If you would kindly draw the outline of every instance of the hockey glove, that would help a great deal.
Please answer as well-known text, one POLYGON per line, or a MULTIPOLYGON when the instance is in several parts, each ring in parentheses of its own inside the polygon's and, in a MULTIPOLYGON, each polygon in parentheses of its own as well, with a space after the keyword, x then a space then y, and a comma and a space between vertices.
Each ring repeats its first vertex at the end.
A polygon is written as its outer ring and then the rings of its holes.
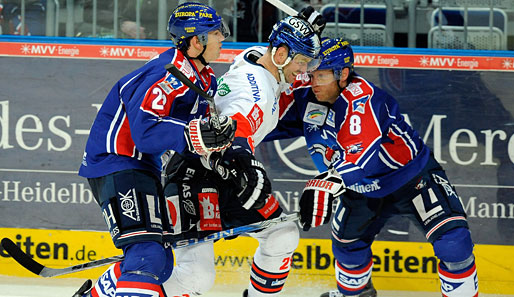
POLYGON ((221 128, 219 132, 215 129, 211 118, 200 118, 191 120, 185 128, 184 132, 188 147, 191 152, 201 155, 206 155, 212 152, 218 152, 223 150, 230 146, 232 141, 233 141, 237 125, 236 121, 226 116, 219 116, 220 124, 221 128))
POLYGON ((332 213, 332 203, 335 198, 343 193, 346 189, 343 181, 338 174, 330 170, 320 174, 308 181, 304 189, 299 203, 300 207, 300 221, 304 231, 308 231, 312 227, 317 227, 328 222, 332 213))
POLYGON ((164 192, 167 202, 167 207, 169 211, 169 215, 172 225, 171 233, 177 235, 190 230, 196 227, 198 231, 213 230, 221 230, 221 224, 218 199, 218 191, 215 185, 206 180, 190 179, 186 177, 180 182, 176 183, 170 182, 165 185, 164 192))
POLYGON ((307 21, 312 25, 317 35, 321 37, 322 32, 324 29, 326 25, 326 21, 324 17, 311 6, 308 6, 304 8, 298 13, 298 17, 307 21))
MULTIPOLYGON (((228 178, 234 182, 238 199, 244 208, 248 210, 252 208, 259 209, 265 205, 266 199, 271 193, 271 183, 268 178, 266 172, 262 163, 256 159, 250 150, 239 145, 235 145, 227 150, 223 155, 222 159, 216 165, 216 171, 221 175, 226 172, 230 172, 228 178)), ((236 140, 241 142, 243 138, 236 138, 236 140)))

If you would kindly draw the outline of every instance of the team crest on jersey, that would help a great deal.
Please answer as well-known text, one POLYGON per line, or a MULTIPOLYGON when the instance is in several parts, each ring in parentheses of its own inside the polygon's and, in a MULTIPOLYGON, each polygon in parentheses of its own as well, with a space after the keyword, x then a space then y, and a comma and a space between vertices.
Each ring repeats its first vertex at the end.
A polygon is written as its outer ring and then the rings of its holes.
POLYGON ((340 158, 340 152, 333 149, 325 145, 319 144, 315 144, 309 148, 309 151, 311 151, 311 155, 316 153, 321 155, 324 165, 328 167, 332 164, 332 162, 340 158))
POLYGON ((222 78, 221 77, 218 81, 218 87, 217 94, 220 96, 224 96, 228 95, 231 91, 227 83, 223 82, 224 79, 222 78))
POLYGON ((303 121, 307 123, 322 126, 324 123, 328 113, 328 107, 318 104, 311 102, 309 102, 305 111, 303 121))
POLYGON ((357 99, 352 102, 352 108, 354 112, 358 112, 364 114, 365 112, 365 106, 370 97, 368 94, 367 96, 357 99))
POLYGON ((363 150, 362 143, 361 141, 360 143, 354 144, 349 145, 345 147, 345 151, 349 154, 355 154, 359 153, 363 150))

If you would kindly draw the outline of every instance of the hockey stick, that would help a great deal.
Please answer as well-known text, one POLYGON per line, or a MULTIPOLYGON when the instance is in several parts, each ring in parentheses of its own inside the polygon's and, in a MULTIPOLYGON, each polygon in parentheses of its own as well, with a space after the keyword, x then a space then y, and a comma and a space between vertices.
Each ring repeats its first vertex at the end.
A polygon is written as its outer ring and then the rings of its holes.
POLYGON ((297 11, 286 4, 279 0, 265 0, 269 3, 273 5, 277 8, 281 10, 290 16, 297 16, 298 14, 298 12, 297 11))
POLYGON ((192 82, 173 64, 170 63, 165 66, 165 69, 184 84, 195 92, 202 97, 206 99, 209 105, 209 109, 213 124, 216 131, 221 131, 221 127, 218 113, 215 106, 214 97, 208 94, 192 82))
MULTIPOLYGON (((2 238, 1 243, 4 250, 16 261, 26 269, 37 275, 44 277, 52 277, 81 271, 94 268, 113 263, 123 260, 124 256, 120 255, 93 261, 64 268, 51 268, 43 265, 32 259, 32 256, 22 251, 20 247, 16 245, 13 241, 7 238, 2 238)), ((255 232, 284 222, 299 220, 299 213, 294 213, 285 216, 237 227, 227 230, 220 231, 201 238, 181 240, 172 244, 173 248, 181 248, 200 243, 213 241, 245 233, 255 232)))

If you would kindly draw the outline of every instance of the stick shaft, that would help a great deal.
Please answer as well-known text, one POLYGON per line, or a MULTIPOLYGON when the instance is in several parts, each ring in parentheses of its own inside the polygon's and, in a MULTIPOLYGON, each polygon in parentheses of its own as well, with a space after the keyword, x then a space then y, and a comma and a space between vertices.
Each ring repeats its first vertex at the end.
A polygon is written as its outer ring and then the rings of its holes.
POLYGON ((173 64, 167 64, 165 67, 168 72, 169 72, 184 84, 197 93, 197 94, 206 99, 209 105, 209 109, 213 124, 216 131, 221 131, 221 126, 218 113, 216 109, 214 98, 205 92, 200 88, 192 82, 173 64))
POLYGON ((295 16, 299 13, 296 10, 279 0, 265 0, 269 3, 273 5, 277 8, 281 10, 287 14, 291 16, 295 16))
MULTIPOLYGON (((51 268, 43 265, 32 259, 32 256, 25 253, 11 240, 7 238, 3 238, 1 244, 4 250, 16 261, 26 269, 37 275, 44 277, 52 277, 91 269, 124 260, 124 255, 119 255, 63 268, 51 268)), ((173 248, 182 248, 200 243, 213 241, 224 238, 257 231, 284 222, 299 220, 299 214, 295 213, 284 216, 247 225, 237 227, 227 230, 217 232, 202 238, 187 239, 178 241, 172 244, 173 248)))

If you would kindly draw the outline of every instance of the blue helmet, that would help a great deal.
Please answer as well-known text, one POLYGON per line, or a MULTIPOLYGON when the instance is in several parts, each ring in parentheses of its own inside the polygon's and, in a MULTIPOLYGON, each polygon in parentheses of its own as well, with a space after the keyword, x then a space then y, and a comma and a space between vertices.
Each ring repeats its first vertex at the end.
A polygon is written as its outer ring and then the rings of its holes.
POLYGON ((349 68, 351 74, 354 69, 354 58, 353 51, 348 41, 347 41, 342 38, 336 38, 332 39, 324 38, 321 44, 321 52, 320 56, 321 60, 321 64, 318 66, 317 70, 332 69, 338 80, 344 68, 349 68))
POLYGON ((230 35, 228 28, 224 24, 222 19, 213 8, 203 4, 194 2, 186 2, 176 7, 174 11, 171 13, 168 24, 168 30, 172 38, 174 43, 177 48, 182 48, 187 46, 186 40, 190 37, 198 36, 203 45, 207 45, 207 34, 212 31, 219 29, 226 38, 230 35))
POLYGON ((309 22, 294 16, 289 16, 275 24, 269 37, 270 45, 274 48, 284 44, 289 48, 289 57, 293 57, 298 54, 302 54, 313 59, 317 59, 320 51, 320 41, 319 37, 315 32, 312 26, 309 22))

